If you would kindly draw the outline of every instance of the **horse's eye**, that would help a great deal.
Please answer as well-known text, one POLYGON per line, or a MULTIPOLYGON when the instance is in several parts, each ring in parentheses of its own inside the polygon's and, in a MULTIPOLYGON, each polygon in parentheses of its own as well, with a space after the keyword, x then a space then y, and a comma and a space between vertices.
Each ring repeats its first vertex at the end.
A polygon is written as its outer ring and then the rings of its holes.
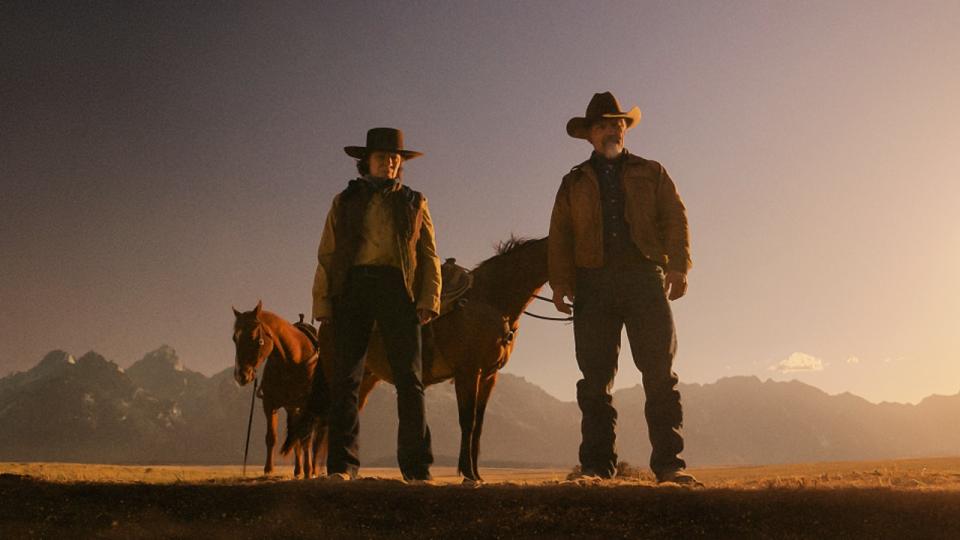
POLYGON ((264 345, 264 341, 263 338, 260 338, 258 342, 260 346, 262 346, 264 345))

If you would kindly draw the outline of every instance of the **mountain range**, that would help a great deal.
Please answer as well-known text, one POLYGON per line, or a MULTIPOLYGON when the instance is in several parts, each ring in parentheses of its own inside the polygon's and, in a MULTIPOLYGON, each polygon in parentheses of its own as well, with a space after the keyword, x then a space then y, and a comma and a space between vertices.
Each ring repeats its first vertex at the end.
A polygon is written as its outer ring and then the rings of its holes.
MULTIPOLYGON (((235 384, 231 366, 209 377, 186 368, 172 348, 164 345, 125 369, 91 351, 78 358, 64 351, 51 351, 35 367, 0 378, 0 461, 71 461, 101 463, 147 463, 231 464, 241 462, 252 389, 235 384)), ((710 384, 680 384, 685 414, 685 458, 691 466, 739 465, 960 455, 960 395, 928 397, 918 404, 872 403, 848 393, 833 396, 800 381, 778 382, 751 377, 729 377, 710 384)), ((558 400, 527 380, 504 372, 500 376, 487 411, 481 445, 481 466, 568 467, 577 462, 580 415, 576 403, 558 400)), ((384 383, 373 392, 361 418, 361 460, 368 466, 395 466, 396 416, 394 388, 384 383)), ((617 449, 622 460, 645 465, 649 455, 642 386, 616 391, 613 401, 619 412, 617 449)), ((438 464, 454 464, 460 440, 454 385, 442 383, 427 389, 427 410, 438 464)), ((250 464, 263 463, 265 424, 258 399, 250 446, 250 464)))

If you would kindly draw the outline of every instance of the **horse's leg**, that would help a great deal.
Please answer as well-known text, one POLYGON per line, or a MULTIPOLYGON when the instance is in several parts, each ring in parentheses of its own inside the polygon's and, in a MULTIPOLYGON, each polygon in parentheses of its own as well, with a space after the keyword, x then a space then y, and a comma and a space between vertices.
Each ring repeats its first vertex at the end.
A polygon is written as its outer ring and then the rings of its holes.
POLYGON ((481 377, 479 384, 476 409, 476 416, 471 447, 472 454, 471 459, 474 476, 477 481, 482 481, 478 468, 479 444, 484 421, 485 410, 497 379, 497 372, 481 377))
POLYGON ((263 406, 264 412, 266 419, 266 434, 265 438, 266 450, 266 462, 264 468, 264 474, 271 474, 274 468, 273 459, 273 452, 277 437, 278 415, 278 411, 273 405, 265 400, 263 406))
MULTIPOLYGON (((299 478, 302 470, 306 475, 307 473, 306 469, 301 469, 302 451, 302 445, 298 442, 294 448, 294 477, 299 478)), ((296 425, 300 418, 300 414, 290 409, 286 409, 286 418, 287 432, 289 433, 292 428, 296 425)))
POLYGON ((322 463, 325 469, 326 463, 326 449, 327 423, 325 418, 320 418, 316 424, 314 429, 312 443, 312 450, 313 458, 312 462, 313 468, 313 477, 320 477, 320 467, 322 463))
POLYGON ((299 441, 294 449, 294 474, 295 478, 299 478, 301 471, 302 447, 301 443, 299 441))
POLYGON ((359 390, 358 409, 363 410, 369 396, 372 391, 381 380, 370 370, 365 370, 359 390))
MULTIPOLYGON (((315 439, 315 434, 311 433, 310 437, 306 440, 301 441, 300 446, 300 450, 302 453, 302 468, 304 479, 309 479, 316 476, 316 468, 313 462, 315 452, 311 452, 312 441, 315 439)), ((298 415, 297 422, 301 421, 306 414, 305 410, 302 409, 298 411, 298 415)))
POLYGON ((456 373, 454 378, 461 432, 461 442, 458 466, 458 472, 464 476, 465 480, 474 481, 478 480, 475 476, 474 468, 471 464, 471 444, 473 439, 472 435, 476 422, 476 408, 480 371, 475 369, 456 373))
POLYGON ((302 468, 304 479, 309 479, 315 476, 315 471, 312 462, 312 456, 311 449, 313 436, 311 436, 310 440, 302 441, 301 446, 301 451, 303 455, 302 460, 302 468))

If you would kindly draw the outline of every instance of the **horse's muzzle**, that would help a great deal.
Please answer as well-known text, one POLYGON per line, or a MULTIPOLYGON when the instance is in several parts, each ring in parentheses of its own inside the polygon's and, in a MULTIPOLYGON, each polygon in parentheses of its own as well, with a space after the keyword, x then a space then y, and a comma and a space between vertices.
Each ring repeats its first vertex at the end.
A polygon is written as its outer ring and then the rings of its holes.
POLYGON ((247 368, 243 368, 235 367, 234 373, 234 377, 236 381, 240 386, 244 386, 250 383, 254 379, 255 373, 253 369, 247 368))

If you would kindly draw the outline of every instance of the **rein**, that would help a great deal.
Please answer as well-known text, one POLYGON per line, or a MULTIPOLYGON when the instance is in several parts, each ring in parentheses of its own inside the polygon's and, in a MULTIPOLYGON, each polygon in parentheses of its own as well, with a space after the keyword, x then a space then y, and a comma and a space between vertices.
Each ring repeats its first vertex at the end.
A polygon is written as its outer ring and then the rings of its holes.
MULTIPOLYGON (((528 311, 524 311, 523 313, 534 318, 544 320, 551 321, 568 322, 573 320, 575 318, 573 316, 563 317, 549 317, 535 314, 528 311)), ((534 298, 546 302, 553 303, 552 299, 547 298, 539 295, 533 295, 534 298)))
POLYGON ((243 476, 246 476, 246 470, 248 455, 250 437, 254 408, 258 386, 258 378, 255 376, 249 416, 245 442, 243 466, 243 476))

